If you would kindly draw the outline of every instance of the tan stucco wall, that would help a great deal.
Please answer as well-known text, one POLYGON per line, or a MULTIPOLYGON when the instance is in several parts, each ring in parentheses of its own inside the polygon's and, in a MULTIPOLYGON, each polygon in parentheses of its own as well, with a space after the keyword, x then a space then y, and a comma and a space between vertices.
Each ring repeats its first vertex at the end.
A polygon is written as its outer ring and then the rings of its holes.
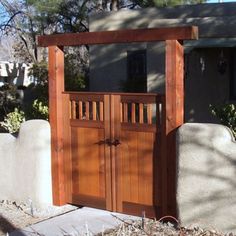
POLYGON ((7 200, 21 202, 27 202, 32 201, 34 207, 43 207, 52 205, 52 193, 51 170, 50 138, 50 127, 48 121, 38 120, 31 120, 22 124, 19 134, 17 138, 9 134, 4 134, 0 133, 0 200, 7 200))
POLYGON ((220 105, 228 101, 229 101, 230 87, 230 70, 229 66, 230 60, 230 48, 220 48, 222 49, 214 48, 199 48, 192 51, 186 54, 185 77, 185 121, 190 122, 197 122, 201 123, 212 122, 217 122, 216 118, 212 116, 209 106, 210 104, 215 105, 220 105), (217 68, 217 64, 220 56, 222 52, 228 64, 226 70, 224 74, 219 73, 217 68))
POLYGON ((221 37, 223 38, 236 37, 236 31, 235 24, 236 20, 235 13, 236 3, 232 2, 232 3, 199 4, 191 5, 185 5, 173 7, 157 8, 152 8, 129 10, 126 9, 115 12, 98 13, 90 15, 89 27, 90 31, 101 31, 108 30, 127 29, 142 28, 165 27, 171 27, 181 25, 194 25, 199 26, 199 32, 200 38, 214 38, 221 37))
MULTIPOLYGON (((234 26, 236 22, 236 18, 233 9, 236 9, 236 3, 219 4, 203 4, 191 6, 180 6, 172 8, 162 8, 158 9, 152 8, 136 10, 123 10, 116 12, 90 15, 90 31, 114 30, 128 28, 136 28, 167 27, 183 25, 198 25, 201 40, 197 43, 192 44, 188 41, 184 42, 186 54, 185 77, 185 122, 218 122, 211 114, 209 107, 210 104, 217 105, 229 101, 229 82, 230 78, 229 71, 230 56, 228 47, 234 47, 236 44, 236 29, 234 26), (228 63, 226 72, 222 76, 217 70, 217 64, 221 50, 216 48, 223 49, 225 58, 228 63), (203 57, 205 69, 202 71, 201 59, 203 57), (228 40, 219 38, 225 36, 228 40), (230 44, 226 43, 230 40, 230 44)), ((128 50, 133 50, 142 48, 147 50, 147 84, 148 92, 153 92, 164 93, 165 89, 165 43, 155 42, 157 43, 130 44, 95 46, 90 47, 90 87, 91 91, 121 91, 120 81, 127 79, 127 66, 126 59, 128 50)))
POLYGON ((125 81, 127 78, 127 51, 146 49, 147 57, 147 87, 149 92, 155 92, 164 93, 164 51, 164 42, 159 42, 157 43, 145 43, 139 44, 135 43, 127 45, 127 44, 110 45, 102 46, 90 46, 90 91, 106 91, 117 92, 122 91, 122 81, 125 81))
POLYGON ((180 219, 183 225, 190 226, 198 226, 216 229, 226 232, 236 232, 236 147, 236 143, 233 139, 232 134, 226 126, 211 124, 192 124, 188 123, 179 128, 177 136, 178 157, 177 194, 177 199, 180 219))

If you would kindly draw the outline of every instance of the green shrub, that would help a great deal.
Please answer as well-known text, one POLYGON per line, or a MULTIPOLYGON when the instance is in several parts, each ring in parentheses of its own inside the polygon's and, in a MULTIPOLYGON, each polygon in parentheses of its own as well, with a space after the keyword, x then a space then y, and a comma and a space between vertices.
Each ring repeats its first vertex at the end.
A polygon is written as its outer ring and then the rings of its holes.
POLYGON ((36 63, 34 63, 30 69, 28 74, 29 76, 33 76, 33 79, 34 77, 36 81, 34 82, 37 84, 43 85, 48 83, 48 67, 47 62, 43 60, 43 61, 36 63))
POLYGON ((223 104, 225 105, 217 106, 210 105, 211 112, 215 117, 219 118, 219 119, 221 123, 222 124, 230 128, 233 133, 234 137, 236 137, 236 105, 234 104, 223 104))
POLYGON ((4 119, 4 121, 0 122, 0 125, 6 130, 10 133, 15 133, 19 131, 21 123, 25 121, 25 116, 24 112, 20 110, 17 108, 15 108, 13 112, 8 113, 4 119))
POLYGON ((48 106, 45 102, 41 101, 38 99, 34 100, 34 101, 32 105, 31 116, 30 118, 33 119, 43 119, 48 120, 49 110, 48 111, 48 106))
POLYGON ((7 114, 13 111, 15 107, 19 107, 21 103, 21 101, 17 93, 17 87, 14 85, 8 84, 6 84, 0 87, 0 121, 2 121, 7 114))

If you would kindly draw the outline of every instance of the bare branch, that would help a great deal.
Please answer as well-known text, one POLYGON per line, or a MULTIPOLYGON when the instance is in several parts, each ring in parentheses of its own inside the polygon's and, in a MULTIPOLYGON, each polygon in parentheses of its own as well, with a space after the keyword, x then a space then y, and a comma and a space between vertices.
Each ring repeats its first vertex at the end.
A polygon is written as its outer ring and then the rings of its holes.
POLYGON ((10 23, 15 17, 16 16, 19 14, 20 14, 24 13, 21 11, 17 11, 19 12, 15 12, 10 18, 5 25, 5 26, 9 26, 10 23))

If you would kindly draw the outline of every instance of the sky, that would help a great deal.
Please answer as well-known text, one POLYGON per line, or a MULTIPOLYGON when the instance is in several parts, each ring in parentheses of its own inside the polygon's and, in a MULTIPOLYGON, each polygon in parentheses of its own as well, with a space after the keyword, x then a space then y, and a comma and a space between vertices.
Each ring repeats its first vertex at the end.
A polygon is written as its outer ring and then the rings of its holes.
POLYGON ((236 2, 236 0, 207 0, 208 3, 212 3, 223 2, 236 2))

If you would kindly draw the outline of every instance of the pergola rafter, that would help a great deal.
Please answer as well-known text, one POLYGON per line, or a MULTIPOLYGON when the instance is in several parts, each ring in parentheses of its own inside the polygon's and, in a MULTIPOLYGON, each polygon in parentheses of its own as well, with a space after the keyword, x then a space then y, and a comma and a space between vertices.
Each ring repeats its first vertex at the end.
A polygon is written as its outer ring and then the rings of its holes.
POLYGON ((67 144, 63 143, 63 104, 62 94, 64 91, 64 59, 63 46, 72 46, 102 44, 126 43, 139 42, 144 42, 165 41, 166 45, 166 70, 165 116, 165 124, 163 124, 163 134, 161 140, 161 148, 160 153, 161 157, 162 168, 166 170, 162 172, 162 204, 165 208, 162 214, 167 214, 176 215, 175 191, 176 161, 176 153, 175 134, 178 127, 183 124, 184 112, 184 93, 183 78, 184 52, 182 44, 182 40, 198 39, 198 28, 194 26, 183 27, 123 30, 99 32, 93 32, 66 34, 62 34, 43 36, 38 36, 38 46, 49 48, 49 107, 52 141, 52 160, 53 194, 54 205, 64 205, 67 201, 67 188, 71 187, 65 185, 65 171, 63 161, 63 153, 67 144), (166 181, 169 177, 168 183, 172 183, 167 190, 166 181))

